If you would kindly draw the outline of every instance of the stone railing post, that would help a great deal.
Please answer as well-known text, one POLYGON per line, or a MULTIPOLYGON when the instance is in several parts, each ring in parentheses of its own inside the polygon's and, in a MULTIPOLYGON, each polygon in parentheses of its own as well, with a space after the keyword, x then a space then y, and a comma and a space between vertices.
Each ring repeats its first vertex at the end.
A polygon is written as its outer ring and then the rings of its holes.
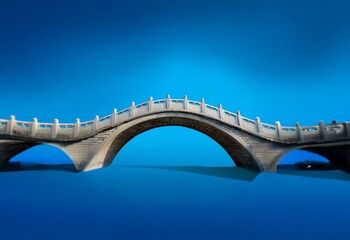
POLYGON ((223 107, 222 109, 222 104, 220 104, 219 103, 218 108, 219 119, 223 119, 224 118, 223 107))
POLYGON ((327 134, 325 126, 323 121, 321 121, 318 123, 320 134, 320 138, 326 140, 327 140, 327 134))
POLYGON ((275 122, 276 131, 276 135, 278 139, 283 139, 283 133, 280 122, 278 121, 275 122))
POLYGON ((183 101, 183 108, 184 110, 188 110, 188 100, 187 95, 185 95, 183 101))
POLYGON ((111 120, 110 118, 111 122, 112 125, 116 124, 117 120, 117 114, 118 116, 117 110, 118 109, 114 108, 112 113, 111 116, 111 120))
POLYGON ((237 118, 237 125, 243 127, 243 122, 242 117, 239 110, 238 112, 237 110, 236 114, 237 118))
POLYGON ((256 117, 255 121, 256 127, 256 128, 257 133, 262 133, 263 128, 262 127, 261 122, 259 117, 256 117))
POLYGON ((200 105, 201 109, 201 113, 206 113, 206 105, 203 97, 201 100, 201 107, 200 105))
POLYGON ((75 123, 73 137, 78 137, 80 132, 80 120, 81 119, 77 118, 75 123))
POLYGON ((171 109, 171 99, 169 93, 166 98, 166 109, 171 109))
POLYGON ((30 136, 34 137, 35 135, 36 137, 36 134, 38 126, 38 122, 37 118, 33 118, 32 124, 31 125, 31 129, 30 136))
POLYGON ((299 122, 296 122, 296 132, 297 140, 298 140, 302 141, 303 139, 303 133, 299 122))
POLYGON ((131 105, 129 111, 129 117, 133 117, 135 113, 135 103, 133 102, 131 102, 131 105))
POLYGON ((52 126, 52 132, 51 136, 52 138, 56 138, 57 136, 59 125, 59 121, 58 119, 54 119, 54 122, 52 126))
POLYGON ((16 120, 14 115, 11 115, 9 121, 7 123, 6 133, 11 135, 13 131, 13 129, 16 124, 16 120))
POLYGON ((345 133, 347 137, 350 137, 350 122, 344 122, 345 133))
POLYGON ((96 131, 98 129, 99 121, 99 117, 97 114, 94 119, 93 124, 92 131, 96 131))
POLYGON ((153 111, 153 98, 151 95, 148 102, 148 111, 151 112, 153 111))

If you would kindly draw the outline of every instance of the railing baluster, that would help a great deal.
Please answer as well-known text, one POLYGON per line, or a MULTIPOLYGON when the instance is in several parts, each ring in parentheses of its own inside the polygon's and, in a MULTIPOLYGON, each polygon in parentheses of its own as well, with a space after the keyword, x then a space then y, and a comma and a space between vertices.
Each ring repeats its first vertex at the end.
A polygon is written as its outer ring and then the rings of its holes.
POLYGON ((206 105, 203 97, 201 100, 201 113, 206 113, 206 105))
POLYGON ((31 126, 31 131, 30 136, 35 137, 37 132, 38 125, 38 121, 37 118, 33 118, 33 120, 31 126))
POLYGON ((237 121, 237 125, 243 127, 243 123, 242 116, 241 117, 240 111, 236 111, 237 121))
POLYGON ((223 119, 224 117, 223 109, 222 108, 222 104, 219 104, 218 107, 218 111, 219 119, 223 119))
POLYGON ((118 109, 114 108, 112 114, 111 115, 111 119, 110 120, 112 125, 116 124, 117 120, 117 114, 118 116, 117 110, 118 109))
POLYGON ((300 123, 298 122, 296 122, 296 130, 297 140, 298 140, 302 141, 303 139, 303 134, 302 130, 300 126, 300 123))
POLYGON ((131 102, 131 105, 129 111, 129 117, 133 117, 135 113, 135 102, 131 102))
POLYGON ((256 126, 256 130, 258 134, 259 132, 261 134, 263 130, 259 116, 258 118, 257 116, 255 122, 256 126))
POLYGON ((327 132, 323 121, 321 121, 317 124, 319 125, 320 134, 320 138, 324 140, 327 140, 328 136, 327 137, 327 132))
POLYGON ((13 133, 13 129, 16 123, 16 120, 14 115, 11 115, 9 121, 7 123, 6 133, 11 135, 13 133))
POLYGON ((80 132, 80 119, 78 118, 77 117, 74 128, 73 137, 78 137, 80 132))
POLYGON ((92 131, 96 131, 98 129, 99 121, 99 117, 97 114, 94 119, 92 130, 92 131))
POLYGON ((151 95, 148 102, 148 111, 151 112, 153 111, 153 98, 151 95))
POLYGON ((51 136, 52 138, 56 138, 58 133, 59 124, 59 120, 58 119, 54 119, 54 122, 52 126, 52 132, 51 136))
POLYGON ((350 137, 350 122, 344 122, 345 132, 346 136, 349 137, 350 137))
POLYGON ((275 122, 276 131, 276 135, 278 139, 283 139, 283 133, 280 122, 278 121, 275 122))
POLYGON ((185 95, 183 101, 183 106, 184 110, 188 110, 188 100, 187 95, 185 95))
POLYGON ((167 110, 171 109, 171 99, 169 93, 166 98, 166 109, 169 109, 167 110))

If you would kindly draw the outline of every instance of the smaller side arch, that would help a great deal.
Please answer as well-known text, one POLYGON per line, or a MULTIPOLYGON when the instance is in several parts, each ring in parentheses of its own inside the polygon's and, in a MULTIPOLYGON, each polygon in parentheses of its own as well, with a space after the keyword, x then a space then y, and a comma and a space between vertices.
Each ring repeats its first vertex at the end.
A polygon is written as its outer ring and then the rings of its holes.
MULTIPOLYGON (((50 143, 44 142, 28 142, 24 141, 0 140, 0 167, 4 167, 14 158, 22 153, 29 150, 30 152, 30 149, 39 146, 44 146, 44 145, 52 147, 57 149, 67 156, 70 161, 69 165, 74 164, 74 167, 76 165, 74 161, 70 157, 64 149, 59 145, 49 142, 50 143)), ((57 163, 59 164, 47 162, 47 163, 42 162, 37 166, 42 165, 53 165, 58 166, 63 164, 61 163, 57 163)), ((67 169, 68 164, 64 164, 67 169)), ((36 164, 36 161, 32 163, 36 164)), ((47 169, 45 168, 39 168, 42 169, 47 169)))
POLYGON ((13 157, 24 151, 37 145, 39 144, 37 143, 29 142, 10 140, 0 140, 0 167, 2 167, 6 165, 13 157))
POLYGON ((290 148, 287 148, 285 152, 280 157, 276 162, 276 167, 278 164, 285 155, 293 151, 297 150, 301 150, 316 154, 326 159, 337 168, 349 173, 350 173, 350 145, 346 144, 340 145, 335 145, 334 143, 330 143, 327 145, 314 144, 312 145, 295 145, 290 148))
MULTIPOLYGON (((283 154, 284 155, 280 157, 276 163, 277 166, 286 165, 292 165, 296 163, 301 162, 305 160, 308 160, 325 161, 321 158, 325 158, 323 156, 314 152, 309 151, 308 149, 302 148, 294 148, 290 150, 289 150, 283 154)), ((327 158, 326 161, 326 162, 330 162, 327 158)))
POLYGON ((305 150, 316 153, 328 159, 329 161, 340 169, 346 172, 350 173, 350 146, 348 145, 341 145, 339 146, 332 146, 312 147, 304 148, 305 150))

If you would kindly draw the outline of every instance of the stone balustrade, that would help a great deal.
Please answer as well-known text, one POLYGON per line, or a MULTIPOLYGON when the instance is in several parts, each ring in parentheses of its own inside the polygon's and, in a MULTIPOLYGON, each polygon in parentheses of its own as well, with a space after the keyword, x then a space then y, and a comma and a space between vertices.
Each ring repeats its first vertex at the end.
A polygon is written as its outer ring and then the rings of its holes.
POLYGON ((75 123, 60 123, 58 119, 54 119, 53 123, 40 123, 35 117, 31 122, 19 121, 12 115, 8 120, 0 119, 0 135, 11 135, 43 139, 60 140, 68 140, 85 138, 104 130, 121 124, 124 122, 150 114, 167 111, 178 111, 191 113, 215 119, 224 123, 238 128, 244 131, 260 137, 275 141, 287 143, 302 142, 309 142, 332 141, 346 139, 350 138, 350 122, 338 123, 334 121, 330 124, 326 124, 321 121, 315 126, 302 126, 298 123, 294 126, 283 126, 278 121, 273 125, 261 122, 259 116, 254 120, 242 116, 239 111, 233 113, 224 109, 220 103, 217 107, 205 103, 203 98, 200 102, 189 100, 186 95, 183 99, 171 99, 169 95, 165 99, 159 100, 154 100, 151 96, 148 101, 137 105, 133 101, 129 107, 118 112, 115 108, 112 113, 113 114, 100 118, 96 115, 93 121, 81 122, 78 118, 75 123))

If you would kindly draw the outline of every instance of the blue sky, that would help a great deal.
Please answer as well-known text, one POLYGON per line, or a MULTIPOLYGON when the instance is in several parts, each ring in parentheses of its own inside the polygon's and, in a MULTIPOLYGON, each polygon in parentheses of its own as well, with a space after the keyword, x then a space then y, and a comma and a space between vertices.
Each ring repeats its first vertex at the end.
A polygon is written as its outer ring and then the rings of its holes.
MULTIPOLYGON (((44 122, 52 122, 54 118, 59 118, 61 122, 74 122, 77 116, 83 121, 93 119, 95 114, 102 116, 110 114, 114 107, 121 109, 128 107, 131 101, 138 103, 146 101, 151 94, 155 99, 164 98, 169 93, 172 97, 181 98, 186 94, 194 101, 204 97, 207 103, 214 105, 222 103, 224 108, 233 111, 240 110, 243 115, 252 118, 259 115, 263 122, 274 123, 277 119, 284 125, 294 125, 297 120, 303 125, 316 124, 320 119, 329 122, 334 119, 341 121, 350 120, 350 114, 347 110, 350 71, 350 0, 329 1, 304 0, 270 1, 240 0, 236 1, 101 1, 0 1, 0 61, 1 105, 0 118, 6 118, 13 113, 18 119, 30 121, 34 117, 44 122)), ((187 130, 181 133, 190 149, 194 147, 209 149, 207 153, 226 158, 222 149, 205 136, 187 130)), ((158 144, 166 139, 174 144, 182 144, 176 138, 168 139, 168 135, 174 135, 174 130, 164 128, 152 131, 134 139, 135 147, 126 146, 126 151, 131 153, 139 146, 161 139, 158 144)))

